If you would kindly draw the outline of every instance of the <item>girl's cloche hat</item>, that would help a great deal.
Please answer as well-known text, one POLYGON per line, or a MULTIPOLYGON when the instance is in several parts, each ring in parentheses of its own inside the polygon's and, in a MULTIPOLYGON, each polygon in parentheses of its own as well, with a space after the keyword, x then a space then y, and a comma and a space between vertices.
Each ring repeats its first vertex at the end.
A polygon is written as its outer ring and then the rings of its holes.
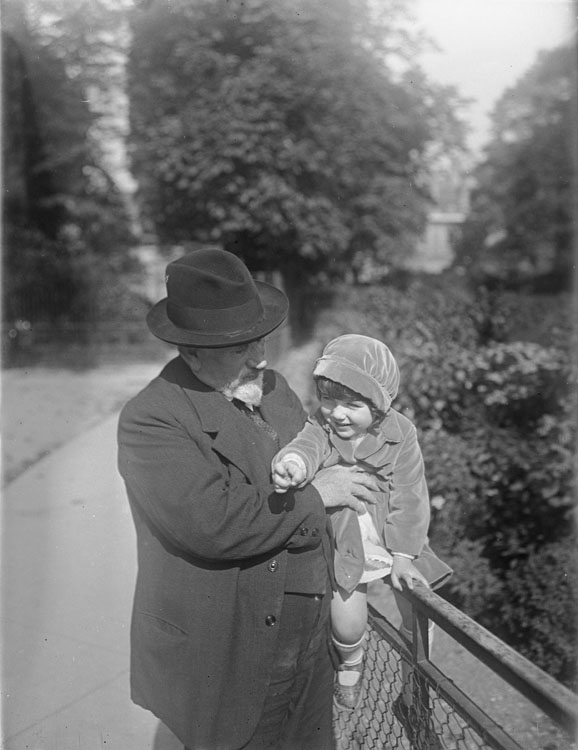
POLYGON ((400 372, 396 361, 388 347, 378 340, 366 336, 354 334, 346 334, 333 339, 324 349, 321 357, 317 360, 313 373, 314 377, 324 377, 348 387, 368 400, 381 412, 386 413, 397 394, 400 381, 400 372))

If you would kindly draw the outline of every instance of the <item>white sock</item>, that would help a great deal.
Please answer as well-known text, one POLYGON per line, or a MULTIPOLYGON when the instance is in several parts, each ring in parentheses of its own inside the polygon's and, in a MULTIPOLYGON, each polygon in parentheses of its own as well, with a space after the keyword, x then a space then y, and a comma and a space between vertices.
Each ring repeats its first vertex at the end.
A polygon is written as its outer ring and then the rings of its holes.
POLYGON ((360 639, 356 642, 352 644, 343 644, 333 637, 333 642, 339 654, 340 658, 341 664, 347 667, 351 667, 359 665, 363 661, 364 651, 364 642, 366 636, 364 632, 360 639))

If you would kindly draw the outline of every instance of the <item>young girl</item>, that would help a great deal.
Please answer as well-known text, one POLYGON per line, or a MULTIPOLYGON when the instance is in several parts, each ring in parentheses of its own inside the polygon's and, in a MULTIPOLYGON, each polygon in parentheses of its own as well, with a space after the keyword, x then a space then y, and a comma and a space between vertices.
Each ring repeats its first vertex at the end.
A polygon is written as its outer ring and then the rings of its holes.
MULTIPOLYGON (((276 456, 272 463, 273 478, 277 492, 309 482, 318 470, 338 464, 356 466, 375 476, 379 484, 378 503, 366 504, 367 510, 362 516, 348 508, 330 509, 335 539, 335 576, 338 587, 332 602, 333 641, 341 659, 335 686, 335 701, 340 708, 355 709, 360 702, 367 612, 367 581, 389 576, 402 618, 401 632, 411 640, 411 606, 398 593, 404 582, 411 590, 416 580, 433 589, 446 582, 453 571, 430 550, 427 537, 430 515, 429 499, 422 456, 412 421, 390 406, 397 394, 400 378, 398 366, 388 347, 380 341, 361 335, 348 334, 339 337, 327 344, 313 371, 320 405, 299 435, 276 456)), ((406 667, 405 688, 394 704, 394 712, 408 730, 411 693, 406 667)))

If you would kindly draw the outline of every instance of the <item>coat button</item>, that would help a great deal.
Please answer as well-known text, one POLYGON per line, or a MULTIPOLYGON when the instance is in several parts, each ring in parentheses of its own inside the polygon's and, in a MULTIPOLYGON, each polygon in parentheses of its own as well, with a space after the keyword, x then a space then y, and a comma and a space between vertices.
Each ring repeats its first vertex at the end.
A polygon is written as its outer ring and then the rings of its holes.
POLYGON ((265 619, 265 624, 270 627, 271 626, 275 625, 276 621, 276 617, 273 615, 267 615, 265 619))
POLYGON ((303 527, 300 529, 300 533, 303 537, 304 536, 308 535, 309 531, 307 527, 303 527))
POLYGON ((268 563, 268 569, 270 572, 274 572, 276 571, 278 567, 278 563, 277 560, 273 560, 268 563))
POLYGON ((317 528, 313 528, 311 532, 312 537, 317 537, 319 534, 319 529, 317 528))

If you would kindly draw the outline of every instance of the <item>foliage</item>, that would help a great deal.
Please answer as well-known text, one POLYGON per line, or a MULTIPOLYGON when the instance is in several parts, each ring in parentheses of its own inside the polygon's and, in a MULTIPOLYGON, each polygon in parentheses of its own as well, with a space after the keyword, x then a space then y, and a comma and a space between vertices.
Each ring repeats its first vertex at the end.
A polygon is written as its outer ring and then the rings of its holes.
POLYGON ((576 646, 578 635, 577 618, 572 616, 578 609, 578 592, 577 588, 578 574, 575 543, 570 537, 545 546, 534 556, 519 561, 507 572, 501 613, 502 623, 500 634, 530 660, 541 665, 547 664, 550 670, 568 684, 576 688, 576 646))
POLYGON ((70 264, 66 247, 37 230, 22 229, 8 225, 4 228, 4 244, 8 251, 4 260, 4 321, 26 321, 26 325, 39 320, 47 320, 56 321, 67 313, 74 302, 76 280, 70 264))
POLYGON ((109 4, 101 2, 63 2, 59 0, 33 0, 23 4, 7 2, 3 30, 4 80, 5 92, 3 157, 5 166, 4 216, 5 220, 4 287, 4 318, 24 317, 33 322, 86 315, 93 293, 101 282, 89 269, 114 267, 116 253, 122 255, 133 239, 123 196, 108 172, 94 134, 101 114, 91 106, 97 79, 104 88, 107 74, 116 64, 106 64, 102 35, 110 32, 109 4))
POLYGON ((431 88, 413 62, 418 43, 403 27, 403 6, 392 0, 377 5, 363 0, 337 0, 329 4, 300 0, 289 4, 278 0, 175 0, 169 4, 154 1, 132 15, 134 40, 130 61, 130 87, 133 165, 141 188, 141 200, 162 242, 173 243, 197 239, 214 240, 245 257, 253 267, 273 267, 301 277, 320 268, 339 275, 346 265, 355 271, 365 253, 389 262, 408 251, 423 225, 426 197, 423 169, 419 157, 435 130, 432 123, 444 119, 435 134, 460 131, 448 104, 451 94, 431 88), (394 73, 393 59, 403 74, 394 73))
POLYGON ((138 279, 138 266, 130 256, 103 256, 80 248, 74 253, 74 246, 60 240, 50 239, 37 230, 29 230, 7 225, 4 230, 4 244, 11 252, 5 260, 4 291, 4 319, 10 322, 19 321, 18 325, 33 326, 38 323, 58 325, 65 321, 104 321, 121 319, 126 323, 143 320, 148 305, 131 291, 126 281, 131 278, 138 279))
POLYGON ((484 159, 475 172, 476 187, 471 196, 471 209, 458 250, 459 262, 497 278, 518 280, 552 273, 561 281, 567 283, 572 261, 572 232, 573 210, 572 200, 573 138, 572 93, 574 89, 575 49, 570 45, 541 53, 536 62, 513 88, 506 91, 498 102, 493 113, 492 137, 484 159))
POLYGON ((446 587, 446 596, 460 607, 467 609, 468 615, 475 619, 481 624, 485 624, 496 632, 495 608, 499 607, 504 596, 505 587, 500 577, 484 553, 482 540, 473 540, 465 537, 457 541, 446 550, 436 538, 436 548, 450 567, 455 571, 450 587, 446 587))
POLYGON ((570 681, 574 627, 578 613, 575 595, 569 584, 547 590, 569 567, 569 552, 576 543, 574 524, 576 433, 576 374, 572 364, 566 302, 550 298, 542 305, 539 296, 511 292, 489 295, 485 287, 474 289, 454 274, 432 279, 409 279, 402 288, 390 285, 337 290, 335 308, 321 322, 325 335, 358 331, 385 340, 398 360, 402 375, 400 391, 394 406, 410 417, 418 427, 432 505, 431 541, 435 550, 454 568, 454 576, 443 591, 454 603, 561 680, 570 681), (538 309, 542 317, 542 332, 534 331, 536 341, 519 338, 525 311, 538 309), (520 316, 509 316, 510 309, 517 309, 520 316), (547 340, 547 330, 559 332, 547 340))

